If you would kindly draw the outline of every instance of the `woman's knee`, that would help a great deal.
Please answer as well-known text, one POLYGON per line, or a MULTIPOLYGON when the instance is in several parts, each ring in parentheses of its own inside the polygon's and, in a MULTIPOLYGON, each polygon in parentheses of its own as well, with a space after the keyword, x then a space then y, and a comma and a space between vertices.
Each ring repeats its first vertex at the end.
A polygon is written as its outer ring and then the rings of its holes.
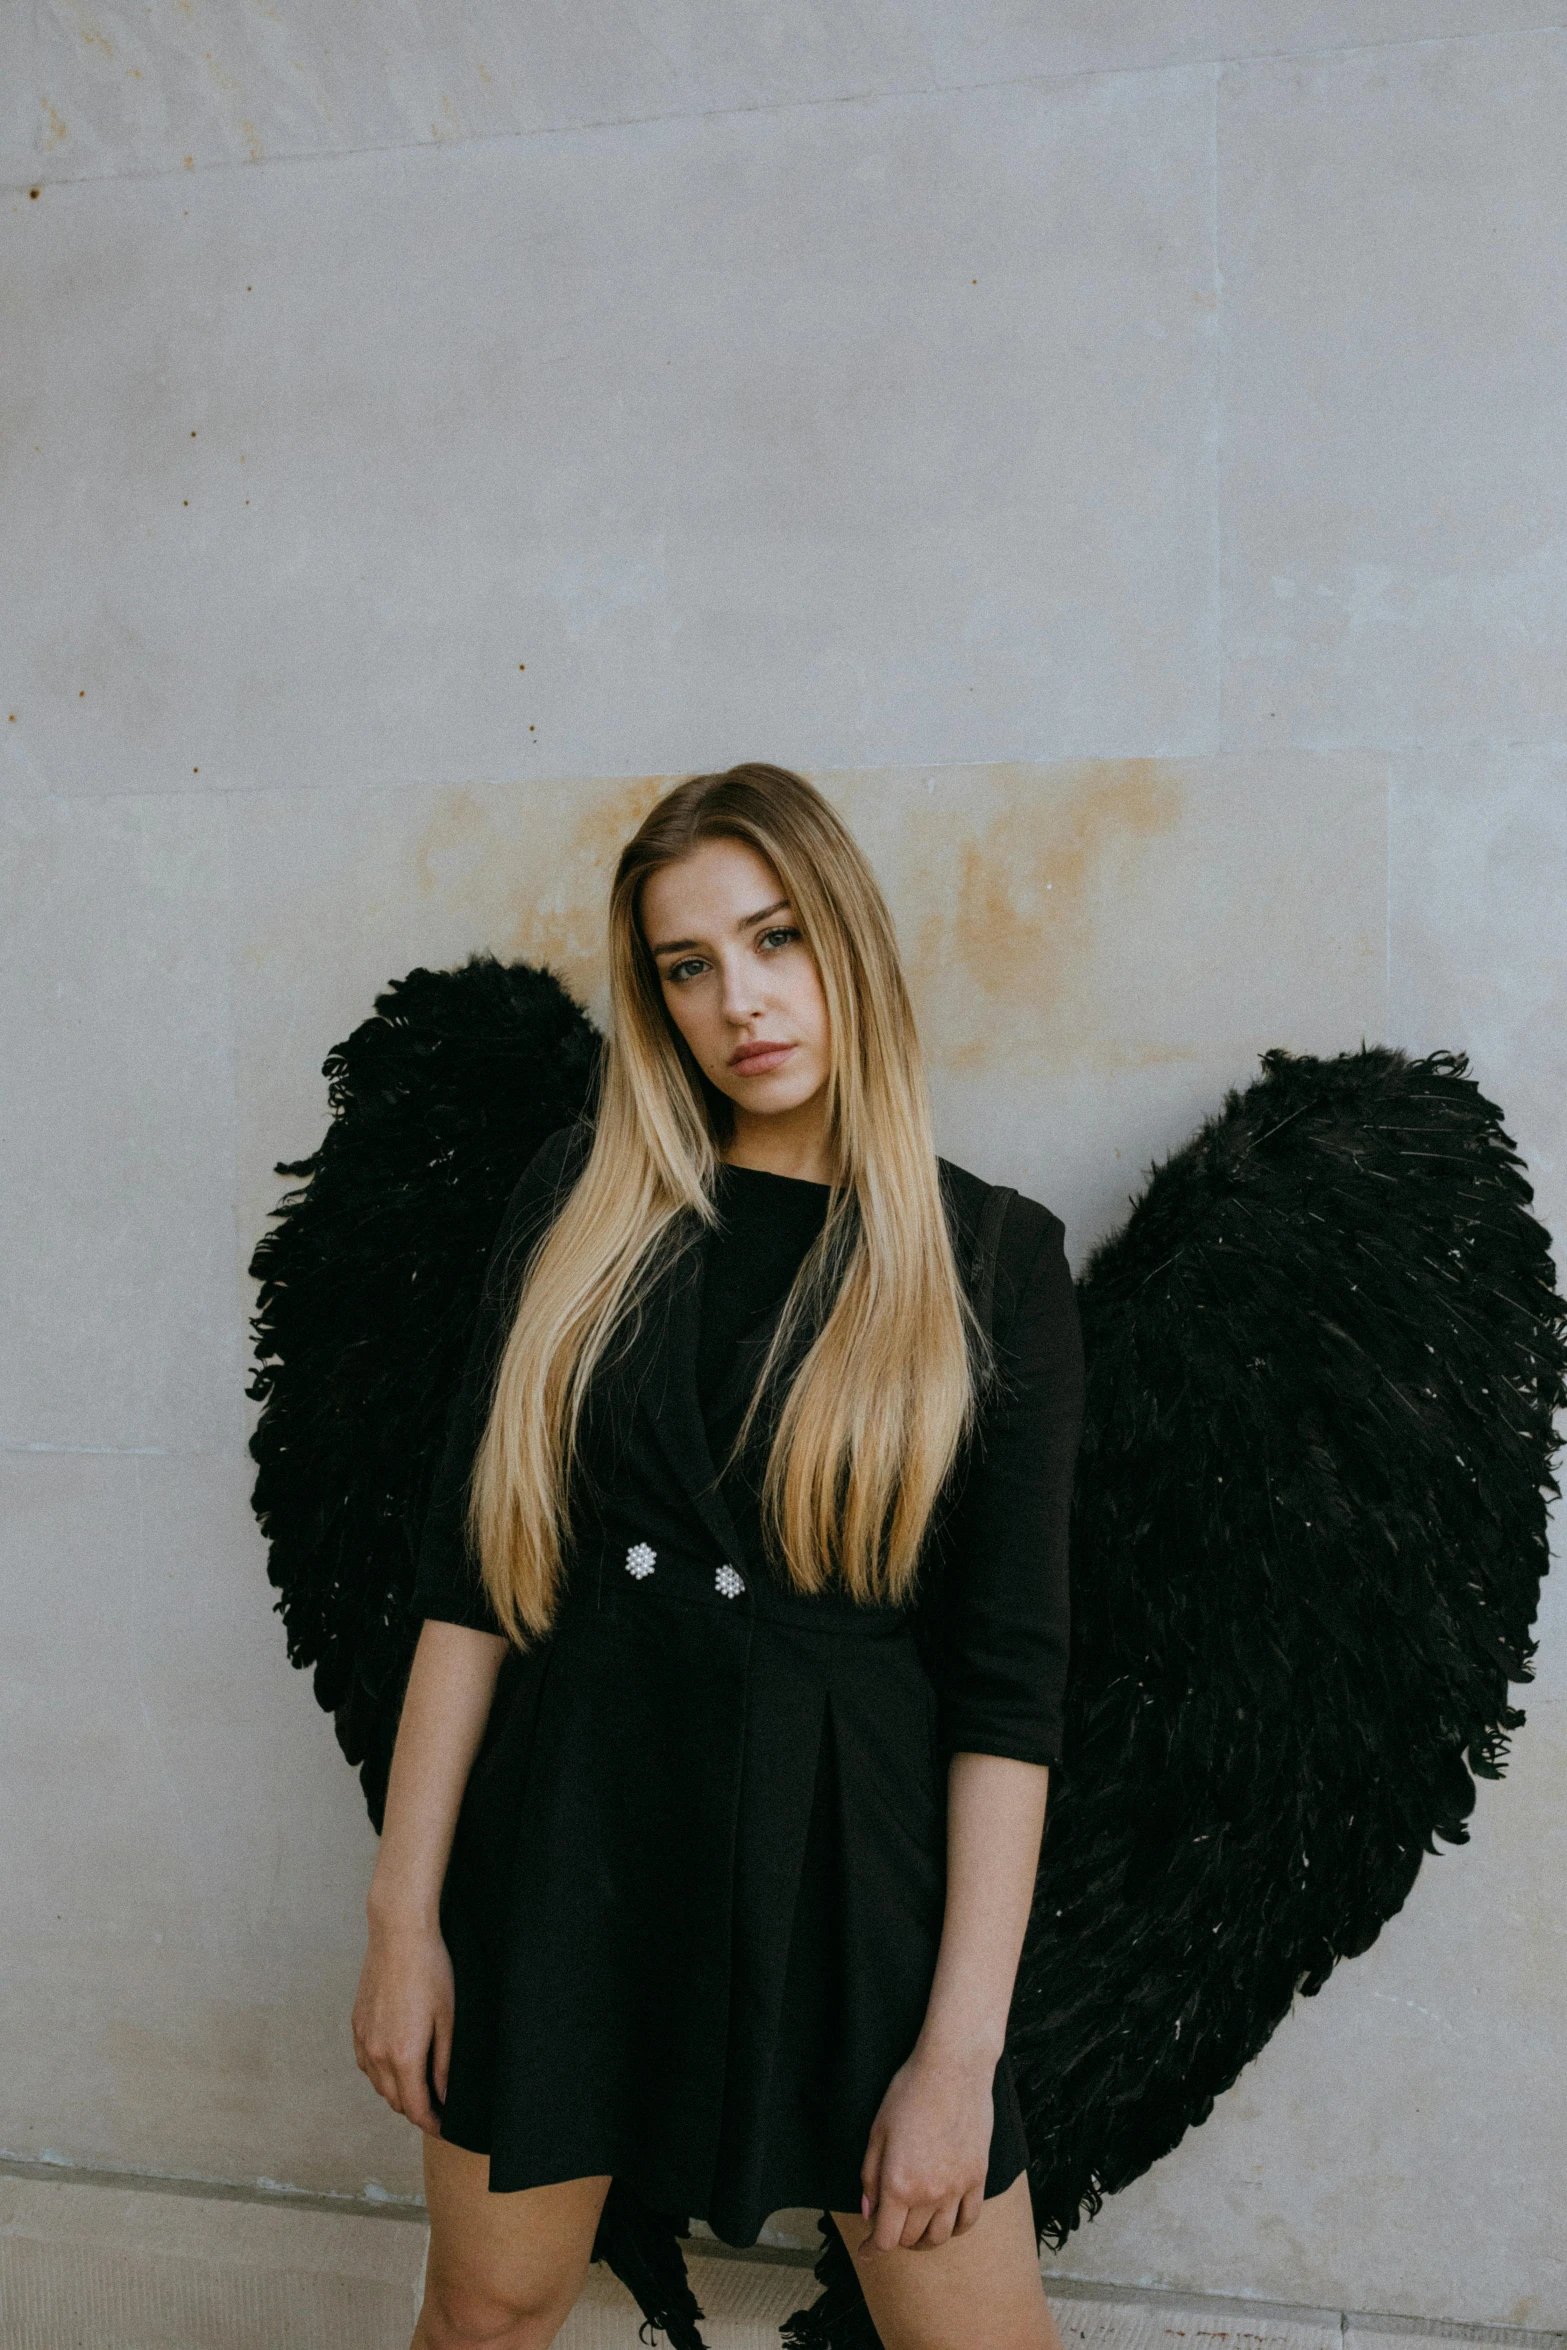
POLYGON ((586 2275, 609 2178, 585 2178, 518 2192, 491 2193, 487 2158, 443 2141, 425 2141, 425 2175, 431 2230, 424 2308, 413 2350, 544 2350, 566 2319, 586 2275))
POLYGON ((500 2286, 483 2280, 430 2276, 412 2350, 546 2350, 566 2320, 580 2283, 557 2279, 545 2284, 500 2286))

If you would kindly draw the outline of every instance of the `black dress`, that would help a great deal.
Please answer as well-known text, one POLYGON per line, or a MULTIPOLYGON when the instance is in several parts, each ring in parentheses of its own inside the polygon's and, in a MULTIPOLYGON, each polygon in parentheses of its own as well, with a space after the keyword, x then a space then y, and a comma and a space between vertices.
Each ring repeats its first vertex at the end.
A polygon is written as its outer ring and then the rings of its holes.
MULTIPOLYGON (((740 1462, 721 1475, 785 1292, 826 1211, 826 1188, 728 1168, 719 1177, 720 1229, 671 1256, 627 1345, 589 1393, 562 1604, 548 1638, 507 1656, 459 1819, 441 1912, 456 1979, 456 2021, 442 2134, 489 2157, 496 2192, 609 2172, 656 2210, 704 2218, 723 2240, 748 2245, 779 2207, 857 2209, 867 2134, 891 2076, 913 2048, 928 1997, 943 1917, 946 1759, 958 1749, 1056 1761, 1067 1643, 1065 1530, 1081 1403, 1081 1353, 1060 1224, 1032 1201, 1014 1199, 1001 1230, 993 1327, 1000 1375, 937 1512, 914 1603, 895 1609, 794 1592, 766 1554, 758 1498, 772 1423, 764 1413, 740 1462)), ((574 1181, 588 1137, 574 1128, 547 1143, 514 1194, 496 1251, 421 1550, 415 1606, 425 1616, 495 1630, 462 1530, 463 1496, 525 1256, 574 1181)), ((997 2065, 987 2195, 1009 2186, 1027 2159, 1010 2066, 997 2065)), ((987 1186, 943 1163, 949 1222, 965 1269, 987 1186)))

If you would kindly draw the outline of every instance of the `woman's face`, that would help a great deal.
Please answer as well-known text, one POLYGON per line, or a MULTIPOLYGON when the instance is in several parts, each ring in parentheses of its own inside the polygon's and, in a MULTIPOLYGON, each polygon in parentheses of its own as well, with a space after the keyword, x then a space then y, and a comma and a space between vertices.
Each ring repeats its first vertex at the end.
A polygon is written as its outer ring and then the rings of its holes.
POLYGON ((709 1081, 735 1104, 738 1122, 798 1112, 825 1099, 830 1053, 829 1015, 816 966, 775 869, 746 842, 715 838, 650 876, 642 889, 640 917, 671 1019, 709 1081))

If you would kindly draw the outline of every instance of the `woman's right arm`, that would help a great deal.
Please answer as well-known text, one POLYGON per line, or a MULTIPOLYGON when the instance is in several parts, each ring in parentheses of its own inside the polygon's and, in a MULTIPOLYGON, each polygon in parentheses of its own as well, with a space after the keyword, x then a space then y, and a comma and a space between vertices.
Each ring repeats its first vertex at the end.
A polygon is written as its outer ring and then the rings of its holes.
POLYGON ((475 1323, 431 1491, 411 1601, 413 1612, 425 1618, 406 1694, 391 1769, 380 1852, 368 1896, 369 1944, 352 2018, 357 2062, 387 2102, 429 2134, 440 2134, 428 2084, 445 2101, 454 2009, 453 1976, 439 1926, 440 1898, 461 1802, 486 1727, 506 1643, 484 1588, 465 1522, 469 1481, 486 1420, 495 1363, 515 1311, 518 1277, 529 1246, 574 1182, 587 1147, 587 1128, 558 1129, 538 1149, 510 1197, 487 1263, 475 1323))
POLYGON ((460 1624, 431 1620, 425 1622, 414 1657, 392 1762, 381 1845, 367 1901, 369 1941, 353 2013, 353 2035, 358 2065, 389 2104, 429 2134, 439 2136, 439 2122, 428 2091, 431 2076, 438 2101, 446 2095, 454 2007, 452 1969, 439 1928, 440 1899, 461 1801, 486 1726, 506 1641, 460 1624))

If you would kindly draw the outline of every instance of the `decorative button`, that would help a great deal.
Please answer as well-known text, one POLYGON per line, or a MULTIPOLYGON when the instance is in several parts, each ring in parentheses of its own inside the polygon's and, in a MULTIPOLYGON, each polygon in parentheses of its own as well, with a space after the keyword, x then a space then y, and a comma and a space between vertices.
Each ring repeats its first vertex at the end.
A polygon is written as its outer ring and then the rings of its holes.
POLYGON ((656 1560, 656 1552, 646 1542, 638 1542, 628 1549, 625 1563, 627 1571, 635 1578, 640 1580, 652 1574, 656 1560))
POLYGON ((742 1576, 731 1564, 725 1563, 716 1570, 715 1582, 718 1592, 727 1598, 732 1598, 744 1593, 745 1585, 742 1576))

